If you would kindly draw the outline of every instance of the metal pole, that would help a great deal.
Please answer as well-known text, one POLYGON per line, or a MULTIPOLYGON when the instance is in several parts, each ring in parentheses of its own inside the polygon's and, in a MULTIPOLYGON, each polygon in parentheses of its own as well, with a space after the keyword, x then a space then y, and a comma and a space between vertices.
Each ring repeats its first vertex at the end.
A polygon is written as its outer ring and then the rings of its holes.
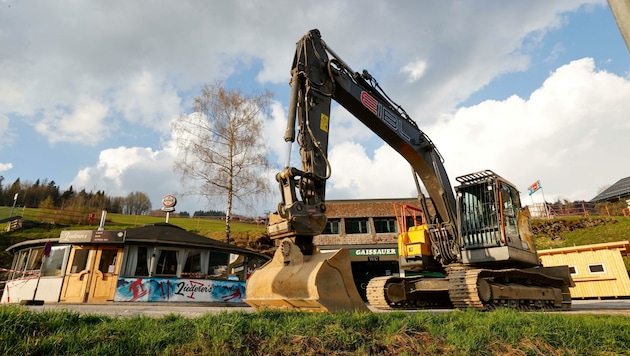
POLYGON ((16 202, 18 198, 19 193, 17 193, 14 195, 14 199, 12 207, 10 212, 10 216, 8 217, 11 217, 16 204, 16 202))
POLYGON ((550 218, 549 212, 547 208, 547 204, 546 200, 542 186, 540 188, 543 198, 543 201, 547 218, 547 219, 551 219, 550 218))
POLYGON ((43 271, 44 264, 46 260, 47 256, 46 258, 45 254, 42 258, 40 269, 38 277, 34 291, 32 299, 32 301, 35 301, 36 295, 40 281, 43 271))

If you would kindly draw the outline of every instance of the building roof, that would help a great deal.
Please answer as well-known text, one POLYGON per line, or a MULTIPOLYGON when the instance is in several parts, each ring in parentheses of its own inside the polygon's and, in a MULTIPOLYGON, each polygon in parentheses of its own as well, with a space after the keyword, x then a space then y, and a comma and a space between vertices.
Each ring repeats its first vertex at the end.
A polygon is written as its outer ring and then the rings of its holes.
POLYGON ((193 233, 177 226, 166 223, 157 223, 135 228, 126 229, 125 243, 134 243, 188 246, 229 250, 236 253, 241 252, 252 253, 257 254, 257 252, 219 241, 193 233))
POLYGON ((617 249, 621 252, 622 256, 627 255, 630 251, 630 241, 626 240, 627 241, 621 241, 604 243, 585 245, 567 247, 557 248, 542 250, 537 251, 539 256, 562 254, 573 253, 578 252, 591 251, 613 249, 617 249))
MULTIPOLYGON (((253 251, 193 233, 177 226, 165 223, 158 223, 135 228, 127 229, 124 243, 179 246, 205 248, 220 250, 235 253, 241 253, 254 254, 269 259, 266 255, 253 251)), ((42 246, 49 241, 57 243, 60 238, 49 239, 27 240, 10 246, 5 250, 11 252, 28 247, 42 246)))
POLYGON ((590 201, 594 203, 621 199, 626 197, 630 198, 630 177, 626 177, 618 181, 608 188, 600 193, 590 201))

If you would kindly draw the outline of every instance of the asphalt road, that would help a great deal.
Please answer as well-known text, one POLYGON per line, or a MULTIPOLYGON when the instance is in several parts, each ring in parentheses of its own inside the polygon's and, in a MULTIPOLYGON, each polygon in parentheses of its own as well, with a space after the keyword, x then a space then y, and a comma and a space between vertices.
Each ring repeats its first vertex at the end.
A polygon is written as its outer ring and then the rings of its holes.
MULTIPOLYGON (((141 315, 152 317, 160 317, 171 314, 176 314, 188 317, 197 317, 209 313, 234 312, 253 312, 253 309, 245 305, 234 306, 224 305, 213 305, 201 303, 197 304, 183 303, 114 303, 92 304, 69 304, 47 303, 39 306, 33 305, 27 307, 34 311, 67 310, 87 314, 106 315, 124 317, 131 317, 141 315)), ((614 299, 612 300, 574 300, 572 304, 572 310, 564 313, 569 314, 591 313, 596 314, 625 315, 630 316, 630 299, 614 299)), ((436 313, 448 311, 443 309, 437 310, 424 310, 421 312, 436 312, 436 313)), ((376 310, 372 309, 375 312, 388 312, 386 311, 376 310)), ((408 312, 418 312, 416 311, 405 311, 408 312)))

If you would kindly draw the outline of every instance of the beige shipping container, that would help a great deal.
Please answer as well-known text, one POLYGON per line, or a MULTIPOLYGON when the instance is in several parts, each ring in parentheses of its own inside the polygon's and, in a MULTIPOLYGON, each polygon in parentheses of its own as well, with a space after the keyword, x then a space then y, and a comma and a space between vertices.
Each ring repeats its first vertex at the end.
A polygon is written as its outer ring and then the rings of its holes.
POLYGON ((630 241, 615 242, 569 247, 544 250, 538 251, 539 257, 544 266, 551 266, 568 265, 571 270, 571 274, 576 286, 571 289, 572 298, 607 298, 626 297, 630 296, 630 278, 624 264, 622 257, 628 254, 630 247, 630 241))

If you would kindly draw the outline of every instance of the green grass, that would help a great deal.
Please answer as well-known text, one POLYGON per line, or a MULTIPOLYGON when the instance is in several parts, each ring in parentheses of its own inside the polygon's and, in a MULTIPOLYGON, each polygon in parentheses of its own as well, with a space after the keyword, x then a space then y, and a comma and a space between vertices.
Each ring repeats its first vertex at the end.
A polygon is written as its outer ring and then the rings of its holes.
MULTIPOLYGON (((534 239, 538 249, 544 249, 584 245, 600 243, 630 240, 630 218, 621 216, 615 217, 569 217, 552 219, 551 221, 557 221, 562 222, 567 226, 574 225, 583 220, 602 220, 605 224, 588 228, 578 229, 571 231, 561 232, 558 239, 552 239, 552 237, 544 234, 537 234, 534 239)), ((532 220, 532 225, 547 223, 547 220, 532 220)))
MULTIPOLYGON (((583 224, 589 220, 593 220, 601 224, 596 226, 585 228, 577 228, 571 231, 566 231, 558 233, 556 238, 547 234, 541 233, 534 235, 534 241, 538 250, 586 245, 630 240, 630 217, 617 216, 615 217, 569 217, 552 219, 551 221, 544 219, 536 220, 532 220, 532 226, 539 224, 557 223, 567 227, 583 224)), ((630 254, 622 257, 627 270, 630 271, 630 254)))
POLYGON ((409 355, 477 355, 500 354, 523 355, 620 355, 630 353, 630 318, 626 316, 578 315, 543 313, 521 313, 512 310, 502 309, 491 312, 457 311, 435 314, 426 312, 408 313, 353 313, 319 314, 296 312, 265 311, 257 313, 225 312, 192 318, 170 315, 160 318, 141 317, 121 318, 93 315, 83 315, 73 312, 34 312, 20 306, 1 306, 0 312, 0 354, 38 355, 75 354, 108 355, 136 354, 147 355, 224 355, 228 354, 251 355, 366 355, 370 354, 409 355))

